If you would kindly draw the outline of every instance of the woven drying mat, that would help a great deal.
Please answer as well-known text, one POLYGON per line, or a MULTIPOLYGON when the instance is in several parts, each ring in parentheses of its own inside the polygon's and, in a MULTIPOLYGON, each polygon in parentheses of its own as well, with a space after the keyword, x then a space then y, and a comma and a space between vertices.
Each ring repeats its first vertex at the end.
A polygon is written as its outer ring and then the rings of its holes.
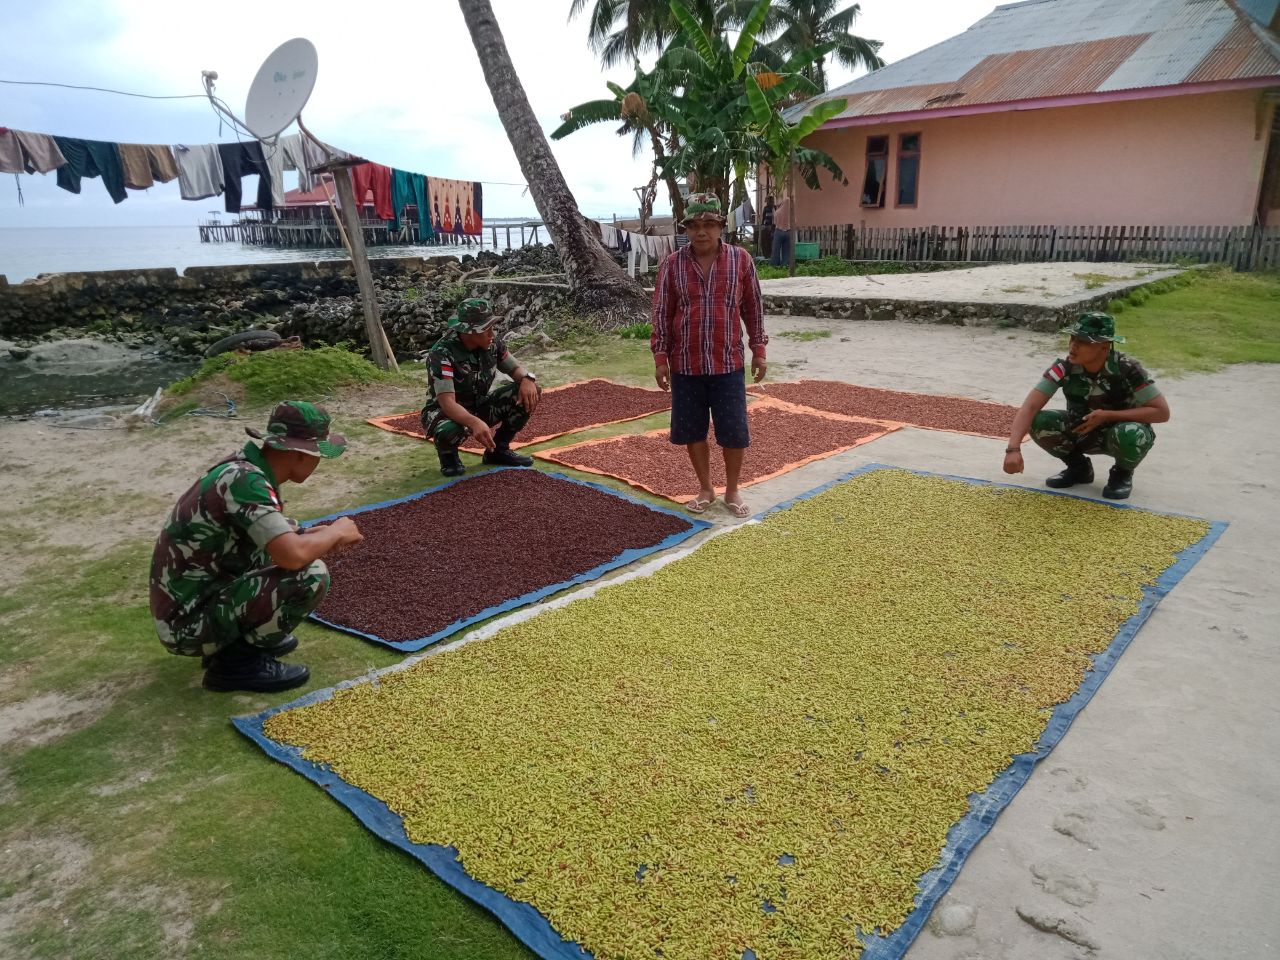
POLYGON ((332 575, 330 591, 314 615, 321 622, 403 650, 421 649, 482 618, 520 606, 683 539, 706 525, 597 486, 532 470, 498 469, 400 500, 350 513, 365 539, 327 561, 332 575))
POLYGON ((925 428, 1008 439, 1017 407, 954 396, 933 395, 865 387, 837 381, 819 380, 802 380, 797 382, 773 383, 750 387, 751 392, 817 410, 925 428))
POLYGON ((1223 526, 1043 492, 873 468, 706 542, 686 557, 372 681, 318 694, 237 725, 278 759, 319 782, 374 829, 492 910, 541 957, 581 958, 578 945, 600 958, 785 958, 791 960, 900 957, 967 855, 1094 691, 1156 603, 1208 548, 1223 526))
MULTIPOLYGON (((750 403, 747 414, 752 442, 745 454, 740 487, 769 480, 810 462, 833 455, 878 438, 897 428, 897 424, 886 424, 803 408, 769 398, 750 403)), ((537 457, 589 473, 615 477, 637 488, 677 502, 689 502, 696 494, 697 482, 685 447, 669 443, 669 430, 661 429, 641 434, 599 439, 536 453, 537 457)), ((712 481, 718 491, 724 490, 725 480, 723 457, 714 448, 711 456, 712 481)), ((708 439, 714 441, 714 429, 708 439)))
MULTIPOLYGON (((670 396, 661 391, 622 385, 598 378, 544 390, 537 409, 527 425, 510 445, 514 448, 539 443, 573 432, 614 423, 629 421, 670 409, 670 396)), ((367 422, 383 429, 425 440, 419 412, 402 414, 371 418, 367 422)), ((482 448, 469 442, 462 447, 471 452, 480 452, 482 448)))

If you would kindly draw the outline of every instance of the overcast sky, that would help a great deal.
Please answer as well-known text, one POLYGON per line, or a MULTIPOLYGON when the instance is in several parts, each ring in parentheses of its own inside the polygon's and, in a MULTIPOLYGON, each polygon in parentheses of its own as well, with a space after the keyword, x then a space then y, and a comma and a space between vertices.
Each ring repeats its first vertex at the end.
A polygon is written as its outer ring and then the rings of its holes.
MULTIPOLYGON (((310 39, 320 53, 317 83, 303 116, 310 130, 326 141, 385 165, 436 176, 484 181, 487 216, 533 216, 536 208, 521 186, 499 186, 498 182, 522 183, 519 166, 494 109, 458 6, 451 0, 367 0, 361 3, 307 4, 236 0, 194 6, 126 0, 46 0, 42 3, 6 4, 0 40, 0 80, 41 81, 103 87, 149 94, 199 94, 201 69, 218 71, 217 92, 240 116, 257 67, 273 48, 296 35, 310 39)), ((235 140, 205 100, 148 100, 87 91, 0 83, 0 126, 82 138, 141 143, 202 143, 235 140)), ((608 95, 605 80, 626 84, 633 70, 602 71, 586 43, 586 16, 567 22, 569 0, 491 0, 513 60, 544 130, 553 130, 569 106, 608 95)), ((53 174, 20 177, 25 206, 19 206, 16 178, 0 175, 0 227, 107 225, 190 224, 205 218, 223 200, 181 201, 176 181, 144 192, 130 191, 128 200, 113 206, 100 180, 85 180, 80 196, 58 189, 53 174)), ((612 125, 601 124, 552 145, 582 211, 592 217, 635 213, 634 188, 649 181, 648 156, 632 158, 630 138, 618 138, 612 125)), ((882 41, 885 60, 898 60, 962 31, 995 8, 995 0, 864 0, 855 32, 882 41)), ((829 67, 830 86, 846 82, 853 74, 829 67)), ((660 188, 659 212, 670 211, 660 188)), ((297 186, 291 172, 285 186, 297 186)))

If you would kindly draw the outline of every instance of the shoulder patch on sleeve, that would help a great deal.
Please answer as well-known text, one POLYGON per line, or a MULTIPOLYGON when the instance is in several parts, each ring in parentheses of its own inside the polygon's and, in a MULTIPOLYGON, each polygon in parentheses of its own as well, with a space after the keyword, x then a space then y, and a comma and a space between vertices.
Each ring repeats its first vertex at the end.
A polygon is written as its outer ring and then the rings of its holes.
POLYGON ((1065 364, 1061 361, 1058 361, 1045 371, 1044 377, 1056 383, 1060 383, 1065 377, 1067 373, 1065 364))

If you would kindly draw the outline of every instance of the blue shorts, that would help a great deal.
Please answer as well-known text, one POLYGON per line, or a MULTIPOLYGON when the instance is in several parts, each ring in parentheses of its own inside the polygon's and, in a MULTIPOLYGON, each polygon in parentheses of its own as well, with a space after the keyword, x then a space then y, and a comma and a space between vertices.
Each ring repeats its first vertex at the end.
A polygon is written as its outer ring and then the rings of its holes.
POLYGON ((703 375, 671 374, 672 409, 670 443, 681 445, 703 442, 707 439, 709 422, 714 421, 716 442, 720 447, 733 449, 749 447, 750 443, 747 415, 745 377, 743 369, 719 375, 703 375))

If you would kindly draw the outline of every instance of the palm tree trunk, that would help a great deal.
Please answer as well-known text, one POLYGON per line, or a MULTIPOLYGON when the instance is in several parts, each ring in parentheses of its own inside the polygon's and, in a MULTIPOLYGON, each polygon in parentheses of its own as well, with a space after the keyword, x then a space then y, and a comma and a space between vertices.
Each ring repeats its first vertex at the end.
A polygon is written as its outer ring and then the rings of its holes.
POLYGON ((615 263, 585 223, 526 96, 511 59, 489 0, 458 0, 494 103, 537 207, 566 270, 571 293, 578 306, 595 325, 607 328, 646 319, 651 305, 640 287, 615 263))

